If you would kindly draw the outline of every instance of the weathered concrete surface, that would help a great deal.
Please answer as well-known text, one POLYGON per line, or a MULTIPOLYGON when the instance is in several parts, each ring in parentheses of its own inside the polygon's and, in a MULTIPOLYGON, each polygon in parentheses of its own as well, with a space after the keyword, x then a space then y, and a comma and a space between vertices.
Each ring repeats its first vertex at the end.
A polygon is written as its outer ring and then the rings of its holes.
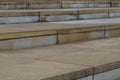
POLYGON ((79 42, 68 44, 55 46, 51 46, 45 47, 20 50, 16 50, 3 52, 0 52, 0 79, 3 80, 46 80, 67 80, 80 79, 81 77, 85 77, 107 71, 120 68, 120 38, 110 38, 112 39, 107 39, 99 40, 84 42, 79 42))

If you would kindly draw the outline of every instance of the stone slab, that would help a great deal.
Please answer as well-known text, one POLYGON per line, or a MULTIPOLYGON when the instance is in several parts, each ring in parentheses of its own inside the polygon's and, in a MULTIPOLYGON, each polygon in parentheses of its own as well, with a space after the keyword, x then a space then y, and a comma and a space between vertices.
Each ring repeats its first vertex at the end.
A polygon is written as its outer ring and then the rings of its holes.
POLYGON ((17 80, 15 79, 22 80, 20 79, 25 80, 36 80, 34 79, 42 80, 69 80, 76 79, 76 80, 81 78, 93 75, 120 68, 120 62, 119 55, 120 57, 119 51, 120 53, 119 47, 120 45, 119 38, 113 38, 109 39, 105 39, 92 41, 84 42, 79 42, 68 44, 62 45, 52 46, 37 48, 28 49, 18 50, 14 50, 10 51, 0 52, 0 78, 3 80, 17 80))
MULTIPOLYGON (((8 61, 8 63, 6 63, 2 64, 4 65, 0 65, 1 69, 2 69, 0 73, 1 74, 0 77, 1 79, 6 80, 17 80, 15 79, 22 80, 20 79, 25 80, 41 80, 48 77, 60 75, 62 74, 60 73, 64 74, 71 73, 73 70, 73 72, 79 70, 86 69, 85 67, 77 65, 70 64, 66 64, 62 63, 53 62, 38 60, 30 60, 30 62, 28 58, 27 60, 27 58, 22 60, 23 59, 18 58, 20 59, 16 60, 20 62, 18 63, 19 62, 14 63, 14 61, 11 66, 8 61), (9 68, 7 67, 8 65, 9 67, 9 68), (5 75, 7 74, 8 76, 5 75), (6 68, 5 66, 6 64, 6 68), (14 71, 13 69, 14 67, 14 71)), ((12 60, 9 57, 10 62, 10 64, 12 60)), ((4 61, 6 60, 1 60, 4 61)), ((68 78, 69 80, 69 77, 68 78)))
MULTIPOLYGON (((56 35, 70 35, 74 34, 78 35, 78 36, 80 35, 82 36, 84 34, 88 34, 88 35, 89 38, 93 38, 92 34, 93 35, 95 31, 97 33, 98 32, 99 37, 100 37, 99 32, 100 31, 103 31, 104 34, 104 26, 106 29, 107 31, 107 27, 113 29, 113 32, 115 32, 115 28, 116 29, 118 28, 117 32, 115 34, 113 33, 111 31, 111 35, 116 36, 114 35, 119 35, 119 24, 109 24, 111 25, 103 24, 94 24, 96 25, 89 24, 85 25, 87 24, 81 24, 81 26, 76 24, 77 25, 62 24, 56 25, 58 24, 30 24, 32 25, 28 24, 23 24, 19 25, 21 24, 17 25, 16 24, 12 25, 1 25, 0 30, 1 28, 0 36, 1 34, 0 38, 1 40, 10 39, 23 38, 32 37, 41 36, 56 35), (98 31, 96 30, 100 30, 98 31), (113 26, 115 27, 112 27, 113 26)), ((101 33, 101 37, 103 37, 102 35, 101 33)), ((76 37, 77 39, 78 37, 76 36, 76 37)))

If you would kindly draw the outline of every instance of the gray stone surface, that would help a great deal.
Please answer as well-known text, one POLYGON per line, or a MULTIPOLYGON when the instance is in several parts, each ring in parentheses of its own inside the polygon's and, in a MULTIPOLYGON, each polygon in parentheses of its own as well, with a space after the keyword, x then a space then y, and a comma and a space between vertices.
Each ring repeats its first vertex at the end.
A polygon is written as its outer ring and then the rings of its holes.
MULTIPOLYGON (((50 22, 52 23, 56 23, 69 24, 82 24, 80 23, 85 24, 109 24, 107 23, 112 24, 116 24, 114 23, 120 24, 120 18, 107 18, 105 19, 101 19, 87 20, 80 20, 70 21, 66 21, 62 22, 64 21, 58 22, 50 22)), ((112 14, 111 13, 111 15, 112 15, 112 14)))
POLYGON ((27 5, 22 4, 24 5, 20 5, 16 4, 18 5, 0 5, 0 9, 4 10, 13 9, 26 9, 27 7, 27 5))
MULTIPOLYGON (((108 18, 108 13, 95 13, 91 14, 81 14, 79 15, 79 19, 97 19, 104 18, 108 18)), ((114 17, 114 16, 113 15, 113 17, 114 17)))
POLYGON ((43 21, 42 19, 43 19, 48 22, 63 21, 70 20, 76 20, 77 18, 77 16, 75 15, 69 15, 65 14, 67 15, 54 15, 46 16, 42 16, 41 15, 40 20, 43 21))
POLYGON ((115 80, 115 79, 120 77, 120 68, 118 69, 106 72, 99 74, 98 74, 94 76, 94 80, 115 80))
POLYGON ((56 38, 57 40, 56 36, 50 35, 52 36, 44 36, 36 37, 26 38, 16 39, 6 40, 0 41, 0 50, 7 50, 20 49, 30 48, 44 46, 48 45, 46 46, 51 45, 57 44, 55 43, 57 42, 56 38))
POLYGON ((63 3, 62 8, 88 8, 90 6, 86 3, 75 3, 77 4, 74 3, 70 4, 66 3, 68 4, 64 4, 63 3))
POLYGON ((23 23, 34 22, 38 22, 39 20, 39 16, 22 16, 18 17, 1 17, 0 20, 0 24, 13 23, 23 23))

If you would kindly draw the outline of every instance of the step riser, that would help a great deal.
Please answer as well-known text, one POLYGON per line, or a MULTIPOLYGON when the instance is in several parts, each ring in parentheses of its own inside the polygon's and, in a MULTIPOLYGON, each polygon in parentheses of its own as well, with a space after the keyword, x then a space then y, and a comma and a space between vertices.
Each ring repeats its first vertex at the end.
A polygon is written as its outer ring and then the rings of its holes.
POLYGON ((28 16, 27 15, 25 16, 8 17, 4 16, 5 17, 0 17, 0 24, 15 23, 28 23, 33 22, 31 23, 42 22, 49 22, 64 21, 77 20, 81 20, 94 19, 109 18, 113 18, 120 17, 120 12, 109 12, 111 13, 106 12, 94 13, 90 14, 92 13, 84 14, 77 14, 77 12, 75 13, 70 14, 72 13, 57 14, 55 14, 55 11, 53 14, 43 14, 42 16, 42 13, 40 17, 40 15, 28 16))
POLYGON ((29 48, 36 47, 45 46, 52 45, 56 44, 56 36, 54 36, 50 35, 52 36, 48 36, 34 37, 28 38, 16 39, 8 40, 0 41, 0 51, 11 50, 16 49, 20 49, 29 48))
POLYGON ((36 47, 52 45, 59 44, 68 43, 78 41, 90 40, 97 39, 112 37, 117 37, 119 36, 120 38, 120 25, 113 25, 115 26, 97 27, 84 28, 74 29, 68 29, 54 30, 46 32, 45 30, 45 32, 43 31, 41 35, 41 32, 31 33, 33 32, 25 33, 21 33, 5 34, 1 34, 0 39, 1 39, 0 42, 0 51, 10 50, 17 49, 29 48, 36 47))
POLYGON ((13 23, 28 23, 33 22, 34 23, 39 21, 39 16, 23 16, 21 17, 4 17, 0 18, 0 24, 4 24, 13 23))
POLYGON ((27 9, 27 5, 0 5, 0 9, 2 10, 15 9, 27 9))

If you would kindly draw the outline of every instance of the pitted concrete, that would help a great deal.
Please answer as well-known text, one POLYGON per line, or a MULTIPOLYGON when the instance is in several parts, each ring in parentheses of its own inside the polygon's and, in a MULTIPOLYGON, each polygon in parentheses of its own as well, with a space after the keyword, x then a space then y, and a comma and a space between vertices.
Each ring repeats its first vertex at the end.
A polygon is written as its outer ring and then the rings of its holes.
POLYGON ((84 42, 79 42, 68 44, 53 46, 44 47, 38 48, 25 49, 0 52, 0 79, 5 80, 48 80, 67 80, 78 79, 92 75, 104 72, 111 70, 120 68, 120 38, 112 38, 110 39, 105 39, 92 41, 84 42))

